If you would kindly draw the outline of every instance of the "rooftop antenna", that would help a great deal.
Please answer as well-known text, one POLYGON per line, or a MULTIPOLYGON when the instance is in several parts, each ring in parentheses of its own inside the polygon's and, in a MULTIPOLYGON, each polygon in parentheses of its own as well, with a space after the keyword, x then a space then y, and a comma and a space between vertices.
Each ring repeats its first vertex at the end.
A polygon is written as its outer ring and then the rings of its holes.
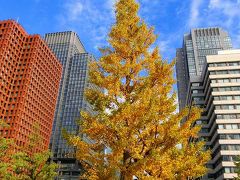
POLYGON ((17 17, 16 21, 18 24, 19 18, 19 17, 17 17))

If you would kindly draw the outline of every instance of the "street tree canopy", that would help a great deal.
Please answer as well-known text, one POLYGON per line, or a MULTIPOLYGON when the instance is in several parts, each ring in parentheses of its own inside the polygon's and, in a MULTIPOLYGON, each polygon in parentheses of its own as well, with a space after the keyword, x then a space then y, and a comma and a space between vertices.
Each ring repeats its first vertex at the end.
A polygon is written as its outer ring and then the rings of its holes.
POLYGON ((89 83, 100 88, 89 88, 85 93, 87 101, 97 113, 92 113, 84 111, 81 112, 80 127, 80 133, 82 136, 67 134, 65 136, 70 144, 76 147, 77 151, 77 158, 81 163, 85 170, 84 178, 92 179, 111 180, 115 179, 128 180, 135 176, 139 179, 185 179, 188 177, 196 178, 205 174, 207 169, 204 166, 209 159, 209 152, 203 150, 204 142, 199 141, 193 143, 189 142, 189 138, 196 138, 200 128, 199 126, 192 127, 193 123, 200 118, 200 110, 195 107, 186 108, 180 112, 176 112, 176 96, 173 92, 173 85, 175 82, 173 75, 174 62, 170 63, 162 59, 158 47, 154 47, 156 36, 152 27, 148 27, 144 21, 138 16, 139 5, 133 0, 118 0, 115 5, 115 9, 116 21, 110 30, 108 38, 109 46, 101 49, 102 57, 97 61, 90 63, 89 83), (88 143, 83 140, 85 136, 89 137, 94 143, 88 143), (181 119, 185 119, 184 123, 181 119))
MULTIPOLYGON (((0 179, 7 180, 48 180, 53 179, 57 175, 56 170, 58 165, 55 163, 48 162, 49 158, 51 155, 50 150, 40 151, 38 149, 42 142, 38 135, 40 133, 39 129, 37 125, 34 125, 34 133, 29 136, 29 142, 24 145, 25 146, 20 147, 16 147, 14 139, 7 139, 0 133, 0 179)), ((4 127, 9 127, 4 121, 0 121, 0 130, 4 127)))

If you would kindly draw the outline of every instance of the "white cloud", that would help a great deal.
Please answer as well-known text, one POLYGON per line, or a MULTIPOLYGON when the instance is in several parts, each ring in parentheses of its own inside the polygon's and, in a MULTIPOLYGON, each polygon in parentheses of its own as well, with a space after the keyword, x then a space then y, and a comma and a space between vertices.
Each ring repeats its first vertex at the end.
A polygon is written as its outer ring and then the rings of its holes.
POLYGON ((188 24, 190 28, 198 26, 200 22, 200 16, 199 18, 200 11, 200 7, 203 2, 203 0, 193 0, 191 6, 190 12, 190 16, 188 24))
MULTIPOLYGON (((113 10, 114 0, 109 0, 102 4, 96 4, 97 0, 96 1, 92 0, 70 0, 65 2, 62 6, 62 10, 60 14, 59 14, 57 18, 59 22, 58 25, 61 26, 61 29, 69 29, 77 31, 77 32, 81 38, 84 33, 89 37, 88 43, 94 44, 93 47, 101 47, 106 44, 107 36, 108 32, 113 21, 113 10)), ((97 51, 97 48, 93 48, 97 51)))
POLYGON ((210 0, 209 2, 207 12, 208 10, 208 16, 205 18, 208 19, 207 25, 215 25, 223 27, 225 30, 229 32, 232 38, 233 46, 235 48, 240 46, 240 0, 210 0))
POLYGON ((214 14, 215 13, 217 13, 225 16, 226 17, 225 20, 224 25, 228 27, 229 27, 233 24, 235 19, 237 18, 238 20, 240 17, 240 1, 238 0, 237 1, 231 0, 233 1, 225 0, 210 0, 209 6, 208 7, 210 12, 214 14))
POLYGON ((194 0, 190 1, 192 2, 189 8, 189 13, 190 15, 187 21, 187 28, 212 27, 221 27, 228 32, 232 40, 234 46, 233 47, 235 48, 240 46, 240 0, 194 0))
POLYGON ((166 41, 163 40, 159 42, 159 48, 161 53, 162 53, 166 52, 169 48, 169 40, 164 40, 166 41))
POLYGON ((83 5, 81 1, 79 0, 74 0, 76 1, 72 1, 65 4, 65 8, 67 12, 68 21, 69 20, 74 21, 78 19, 83 11, 83 5))
POLYGON ((183 28, 178 28, 176 32, 168 33, 161 33, 160 31, 160 35, 159 38, 158 38, 156 43, 158 46, 160 50, 160 52, 164 60, 165 59, 171 61, 173 60, 171 59, 175 57, 176 50, 173 44, 177 42, 182 41, 182 35, 185 31, 185 29, 183 28))
MULTIPOLYGON (((107 45, 107 35, 114 20, 114 5, 117 0, 105 0, 101 5, 98 0, 67 0, 62 6, 62 10, 58 17, 61 29, 69 29, 77 31, 77 32, 81 38, 82 34, 86 34, 89 38, 89 43, 93 44, 93 49, 97 51, 98 48, 107 45)), ((160 12, 155 9, 165 9, 163 8, 170 3, 157 0, 152 0, 150 4, 148 0, 139 0, 140 4, 141 2, 140 11, 141 17, 144 17, 145 21, 152 24, 152 21, 156 20, 157 15, 160 16, 164 14, 165 10, 160 11, 160 12)), ((169 54, 169 48, 171 43, 168 39, 168 37, 166 37, 158 44, 162 53, 168 52, 164 54, 169 54)), ((177 0, 168 0, 172 2, 177 0)))
POLYGON ((234 0, 233 1, 223 0, 210 0, 209 7, 209 9, 216 10, 222 10, 222 12, 226 15, 230 17, 240 16, 240 2, 239 0, 234 2, 234 0))

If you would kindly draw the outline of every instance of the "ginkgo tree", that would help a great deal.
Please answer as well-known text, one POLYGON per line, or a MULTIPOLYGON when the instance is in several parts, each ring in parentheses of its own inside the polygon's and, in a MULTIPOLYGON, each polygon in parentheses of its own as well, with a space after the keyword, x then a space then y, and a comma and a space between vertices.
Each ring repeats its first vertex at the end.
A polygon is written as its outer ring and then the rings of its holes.
POLYGON ((201 128, 198 126, 192 127, 193 122, 200 118, 200 110, 195 107, 186 108, 178 113, 176 112, 175 93, 172 93, 175 81, 173 77, 174 62, 169 63, 161 58, 158 47, 153 48, 156 38, 153 27, 148 27, 144 21, 138 16, 139 4, 132 0, 118 0, 115 5, 116 22, 112 27, 108 37, 109 47, 101 48, 102 57, 97 61, 91 63, 89 77, 89 82, 98 88, 88 88, 85 93, 86 99, 96 113, 92 113, 85 111, 81 111, 81 118, 79 122, 81 135, 76 135, 64 134, 69 143, 76 147, 77 151, 76 156, 83 166, 85 171, 83 176, 88 179, 114 180, 112 179, 131 180, 134 176, 140 179, 182 179, 199 177, 205 174, 208 169, 204 166, 209 159, 209 152, 204 150, 204 142, 198 141, 190 142, 189 138, 197 139, 198 132, 201 128), (85 142, 83 137, 87 137, 91 139, 93 143, 89 143, 85 142), (182 118, 186 120, 181 123, 182 118))

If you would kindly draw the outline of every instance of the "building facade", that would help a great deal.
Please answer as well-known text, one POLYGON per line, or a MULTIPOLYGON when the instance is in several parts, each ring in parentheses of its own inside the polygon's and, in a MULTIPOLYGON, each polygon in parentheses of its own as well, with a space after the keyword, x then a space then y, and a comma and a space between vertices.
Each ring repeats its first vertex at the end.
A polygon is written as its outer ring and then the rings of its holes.
POLYGON ((3 134, 6 138, 13 138, 17 146, 24 146, 29 140, 29 135, 35 133, 35 125, 39 127, 38 136, 42 139, 42 144, 38 148, 39 151, 48 149, 52 127, 60 80, 61 79, 62 67, 57 59, 39 35, 28 35, 26 31, 16 22, 12 20, 8 20, 4 21, 0 21, 0 119, 3 119, 10 127, 1 130, 3 134))
POLYGON ((202 126, 199 136, 201 139, 206 141, 206 147, 212 151, 211 154, 212 159, 207 164, 209 171, 207 175, 202 178, 205 179, 215 179, 219 180, 228 179, 234 179, 237 175, 235 172, 235 167, 234 162, 240 154, 240 50, 227 50, 223 51, 219 51, 217 55, 212 55, 206 56, 206 63, 201 76, 193 78, 189 84, 189 89, 187 99, 187 105, 196 105, 200 107, 204 110, 200 119, 195 123, 202 126))
POLYGON ((79 179, 79 175, 81 171, 81 168, 75 158, 75 149, 67 144, 65 140, 62 136, 62 128, 73 134, 78 134, 79 128, 76 122, 80 116, 80 111, 89 109, 88 105, 84 99, 84 92, 85 88, 89 85, 87 81, 88 71, 89 62, 93 60, 93 56, 87 53, 84 48, 79 38, 76 33, 69 31, 65 32, 50 33, 45 35, 45 40, 49 46, 58 58, 63 66, 63 73, 60 85, 59 93, 58 98, 53 127, 50 147, 53 153, 53 160, 60 164, 59 174, 58 179, 79 179))
POLYGON ((187 94, 186 94, 189 82, 191 77, 197 76, 201 76, 203 68, 206 62, 205 57, 207 55, 212 55, 217 54, 218 51, 221 50, 231 49, 232 47, 231 41, 229 36, 227 32, 226 32, 220 28, 200 28, 198 29, 192 29, 189 34, 184 35, 182 48, 177 49, 176 56, 176 62, 177 82, 178 90, 179 88, 178 95, 179 105, 181 110, 186 104, 186 98, 187 94))

